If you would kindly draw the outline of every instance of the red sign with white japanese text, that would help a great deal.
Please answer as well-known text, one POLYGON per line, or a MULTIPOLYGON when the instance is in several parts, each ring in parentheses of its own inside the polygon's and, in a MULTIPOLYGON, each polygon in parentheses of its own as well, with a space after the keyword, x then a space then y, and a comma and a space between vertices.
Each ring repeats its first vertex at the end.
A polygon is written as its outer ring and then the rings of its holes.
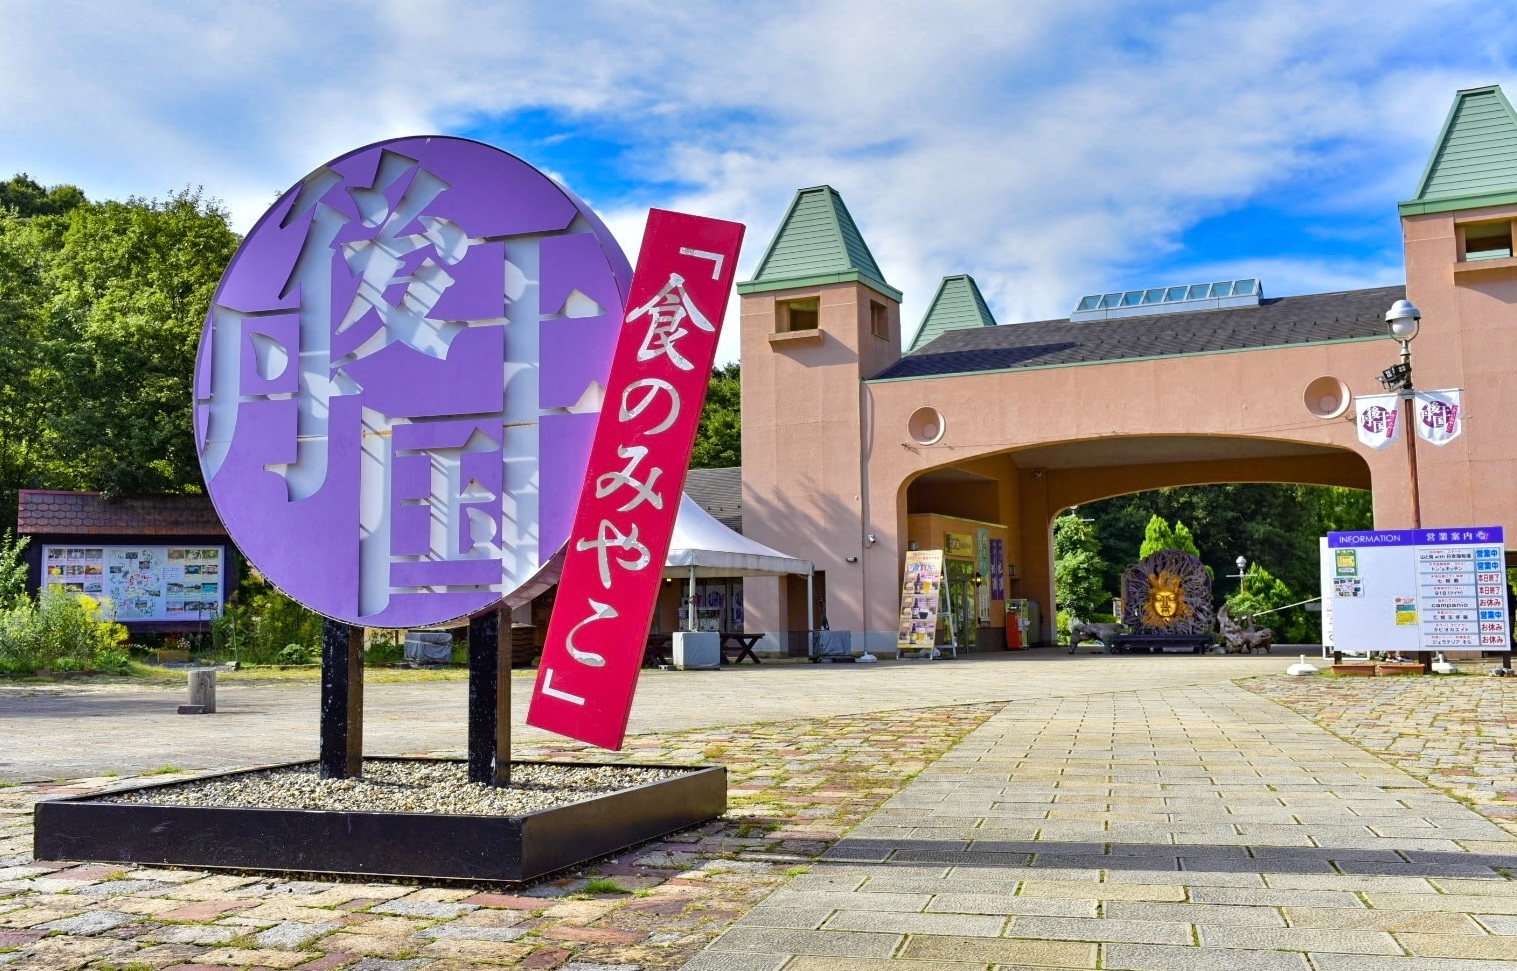
POLYGON ((528 724, 612 750, 621 747, 656 599, 744 231, 741 224, 655 209, 650 211, 590 455, 527 720, 528 724))

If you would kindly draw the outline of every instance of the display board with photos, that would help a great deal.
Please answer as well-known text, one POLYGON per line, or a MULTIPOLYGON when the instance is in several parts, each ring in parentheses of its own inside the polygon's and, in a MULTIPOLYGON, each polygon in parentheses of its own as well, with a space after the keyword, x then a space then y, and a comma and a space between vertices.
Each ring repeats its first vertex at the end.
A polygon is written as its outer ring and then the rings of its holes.
POLYGON ((194 621, 219 616, 225 599, 225 548, 221 546, 74 545, 44 545, 42 586, 86 595, 101 602, 104 615, 120 622, 194 621))
POLYGON ((936 645, 944 574, 944 552, 940 550, 909 551, 906 556, 898 634, 898 651, 930 650, 936 645))

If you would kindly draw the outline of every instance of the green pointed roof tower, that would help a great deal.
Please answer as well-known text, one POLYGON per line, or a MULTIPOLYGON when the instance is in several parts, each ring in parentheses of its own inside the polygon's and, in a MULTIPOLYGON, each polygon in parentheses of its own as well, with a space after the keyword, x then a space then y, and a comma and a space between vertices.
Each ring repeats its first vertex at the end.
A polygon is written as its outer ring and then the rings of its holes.
POLYGON ((944 277, 908 349, 908 354, 924 346, 946 331, 976 327, 996 327, 996 321, 973 278, 965 274, 944 277))
POLYGON ((1400 204, 1401 215, 1453 211, 1517 202, 1517 115, 1498 85, 1459 90, 1435 148, 1419 182, 1416 197, 1400 204))
POLYGON ((902 294, 886 282, 867 245, 837 191, 826 185, 802 189, 797 193, 751 280, 737 285, 738 292, 744 294, 848 282, 861 283, 899 303, 902 294))

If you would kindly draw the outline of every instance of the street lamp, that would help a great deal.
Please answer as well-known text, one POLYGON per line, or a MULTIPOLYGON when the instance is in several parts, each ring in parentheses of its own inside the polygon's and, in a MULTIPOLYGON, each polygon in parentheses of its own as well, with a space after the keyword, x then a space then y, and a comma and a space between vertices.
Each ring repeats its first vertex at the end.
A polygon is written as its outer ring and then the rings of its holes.
POLYGON ((1229 577, 1237 577, 1240 581, 1240 595, 1244 593, 1244 580, 1246 576, 1246 570, 1248 562, 1244 556, 1240 555, 1235 559, 1235 564, 1238 570, 1238 573, 1229 577))
POLYGON ((1420 499, 1414 425, 1413 382, 1410 344, 1420 330, 1421 311, 1408 300, 1402 299, 1395 302, 1384 316, 1391 336, 1401 344, 1400 363, 1382 372, 1379 380, 1386 390, 1399 392, 1404 406, 1402 410, 1408 463, 1412 524, 1413 528, 1421 528, 1420 499))

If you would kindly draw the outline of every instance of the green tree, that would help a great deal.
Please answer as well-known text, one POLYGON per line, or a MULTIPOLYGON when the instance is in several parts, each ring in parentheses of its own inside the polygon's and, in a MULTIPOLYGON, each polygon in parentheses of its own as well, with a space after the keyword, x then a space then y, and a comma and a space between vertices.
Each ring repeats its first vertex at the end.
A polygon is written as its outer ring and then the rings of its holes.
POLYGON ((1139 550, 1138 558, 1142 559, 1161 550, 1171 549, 1183 551, 1199 557, 1200 554, 1191 531, 1184 523, 1177 520, 1173 527, 1161 516, 1154 514, 1150 518, 1145 529, 1144 538, 1139 550))
POLYGON ((26 590, 27 566, 23 558, 24 551, 31 537, 16 538, 10 530, 6 530, 0 537, 0 610, 16 607, 27 600, 26 590))
POLYGON ((740 365, 734 362, 712 370, 705 403, 701 416, 691 462, 692 468, 727 468, 741 465, 741 388, 740 365))
POLYGON ((1316 591, 1320 581, 1318 538, 1330 530, 1366 529, 1372 524, 1370 493, 1361 490, 1297 485, 1259 484, 1227 484, 1163 489, 1117 497, 1080 506, 1082 513, 1095 519, 1103 556, 1111 565, 1107 583, 1118 584, 1121 571, 1131 564, 1145 537, 1147 524, 1155 514, 1170 522, 1181 520, 1189 527, 1200 558, 1215 578, 1236 572, 1234 563, 1238 555, 1267 564, 1294 591, 1316 591))
POLYGON ((13 215, 24 218, 39 215, 61 215, 87 202, 84 192, 72 185, 60 185, 46 189, 23 172, 0 184, 0 210, 10 210, 13 215))
POLYGON ((1087 620, 1109 609, 1110 597, 1104 585, 1107 565, 1100 553, 1100 542, 1090 522, 1072 511, 1055 519, 1053 530, 1055 565, 1055 596, 1059 605, 1078 618, 1087 620))
POLYGON ((1314 641, 1319 635, 1318 620, 1309 617, 1302 607, 1294 606, 1287 610, 1279 610, 1303 599, 1267 569, 1256 562, 1249 565, 1240 581, 1239 589, 1226 598, 1229 615, 1240 625, 1246 626, 1250 614, 1256 615, 1256 625, 1272 627, 1279 643, 1306 643, 1314 641))
POLYGON ((37 458, 41 475, 50 487, 101 491, 110 494, 199 491, 202 487, 193 441, 191 385, 200 330, 217 283, 238 242, 220 206, 187 189, 161 201, 139 200, 78 205, 36 237, 43 254, 42 285, 47 294, 31 389, 45 405, 39 431, 43 445, 37 458))

